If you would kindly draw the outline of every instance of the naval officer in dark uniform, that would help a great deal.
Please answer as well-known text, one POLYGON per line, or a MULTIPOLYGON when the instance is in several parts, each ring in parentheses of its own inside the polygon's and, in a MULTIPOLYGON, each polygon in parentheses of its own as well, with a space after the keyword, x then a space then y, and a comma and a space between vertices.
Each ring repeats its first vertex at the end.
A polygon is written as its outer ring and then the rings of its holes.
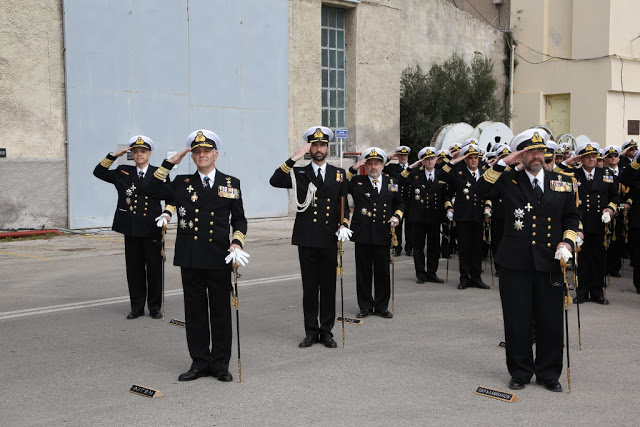
POLYGON ((168 204, 163 214, 160 200, 150 199, 147 191, 157 167, 150 165, 149 161, 154 144, 151 139, 143 135, 136 135, 129 140, 129 146, 108 154, 95 168, 93 174, 98 178, 115 186, 118 193, 118 201, 113 223, 112 230, 124 234, 125 246, 125 255, 127 279, 130 296, 131 310, 126 319, 134 319, 144 315, 145 300, 151 317, 155 319, 162 319, 162 231, 157 225, 161 226, 170 220, 175 208, 168 204), (113 170, 109 169, 116 159, 130 151, 136 166, 122 165, 113 170))
POLYGON ((445 217, 445 210, 451 206, 448 194, 448 186, 442 179, 443 172, 435 168, 437 157, 435 147, 424 147, 418 154, 418 160, 401 174, 401 184, 407 188, 409 209, 406 218, 407 223, 411 225, 413 232, 414 250, 413 254, 417 283, 421 284, 425 282, 444 283, 437 275, 440 251, 440 234, 441 224, 445 217), (426 245, 426 270, 425 267, 425 243, 426 245))
POLYGON ((305 337, 298 347, 307 348, 318 342, 329 348, 337 347, 331 331, 335 322, 335 307, 337 252, 338 239, 345 241, 349 239, 351 232, 347 227, 349 223, 348 216, 349 210, 347 201, 348 185, 345 171, 326 163, 329 142, 333 137, 333 132, 328 128, 321 126, 313 126, 303 133, 303 139, 306 143, 300 148, 276 170, 270 180, 271 185, 278 188, 293 188, 296 199, 297 212, 292 235, 292 244, 298 246, 298 252, 302 278, 305 337), (295 163, 303 158, 306 153, 310 153, 312 161, 304 167, 294 167, 295 163), (344 197, 344 212, 339 212, 339 197, 344 197), (341 225, 339 219, 342 213, 344 219, 341 225))
POLYGON ((605 305, 609 302, 604 296, 606 257, 604 243, 606 229, 616 213, 619 201, 617 180, 614 175, 610 173, 609 169, 596 167, 597 157, 600 148, 598 143, 588 142, 577 147, 576 155, 581 157, 582 167, 571 169, 578 183, 580 204, 578 209, 580 214, 584 232, 584 242, 581 247, 580 260, 578 267, 579 286, 577 290, 576 303, 591 301, 605 305))
POLYGON ((624 169, 629 166, 632 161, 633 161, 634 157, 638 151, 638 144, 635 139, 631 138, 623 143, 621 147, 621 151, 619 163, 619 168, 624 169))
POLYGON ((511 377, 509 388, 516 390, 523 389, 535 373, 537 383, 544 385, 547 390, 558 392, 563 390, 559 382, 563 364, 563 300, 564 284, 559 259, 569 261, 578 233, 579 216, 576 206, 576 188, 570 176, 560 173, 554 173, 543 170, 546 132, 541 129, 530 129, 513 137, 511 148, 514 152, 500 160, 484 173, 477 186, 477 191, 482 197, 496 192, 502 199, 505 212, 504 237, 498 249, 496 259, 501 269, 499 282, 505 329, 507 367, 511 377), (525 169, 505 171, 508 165, 514 165, 520 158, 525 169), (536 355, 535 360, 532 350, 534 328, 536 340, 536 355))
POLYGON ((353 233, 352 239, 355 243, 356 287, 359 310, 357 317, 362 318, 372 314, 385 318, 392 318, 393 314, 387 309, 391 294, 389 265, 391 240, 390 227, 397 227, 402 219, 404 204, 400 191, 399 180, 389 176, 383 176, 382 171, 387 159, 386 153, 376 146, 363 150, 362 157, 367 175, 353 176, 349 182, 349 191, 353 198, 354 210, 350 227, 353 233), (372 292, 372 279, 374 284, 375 296, 372 292))
POLYGON ((174 265, 180 267, 184 294, 185 316, 187 343, 192 362, 191 368, 179 376, 179 381, 188 381, 211 375, 224 382, 232 381, 232 376, 228 369, 231 354, 232 332, 231 307, 231 280, 232 262, 244 266, 247 262, 248 255, 243 249, 247 227, 239 179, 218 170, 215 164, 221 148, 220 138, 212 131, 202 129, 190 133, 186 143, 188 148, 163 163, 154 175, 157 179, 157 193, 174 204, 178 212, 178 224, 175 248, 174 265), (189 150, 197 169, 193 175, 179 175, 169 184, 161 184, 175 164, 179 163, 189 150))

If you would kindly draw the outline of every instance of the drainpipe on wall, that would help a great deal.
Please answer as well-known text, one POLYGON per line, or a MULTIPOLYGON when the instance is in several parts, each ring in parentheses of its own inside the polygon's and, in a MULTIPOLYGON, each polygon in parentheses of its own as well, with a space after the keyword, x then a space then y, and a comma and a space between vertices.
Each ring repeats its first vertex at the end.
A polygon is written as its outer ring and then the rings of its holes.
POLYGON ((509 66, 509 75, 508 79, 509 89, 509 122, 508 124, 509 128, 513 130, 512 126, 513 124, 513 87, 514 65, 514 39, 512 29, 505 32, 509 38, 510 51, 509 66))
POLYGON ((65 146, 66 164, 66 176, 67 198, 67 228, 70 228, 71 214, 70 179, 69 172, 70 167, 69 160, 69 148, 68 131, 69 125, 68 120, 67 97, 67 91, 68 85, 67 85, 66 62, 66 43, 65 20, 65 5, 64 7, 65 0, 61 0, 62 16, 62 29, 63 35, 62 39, 63 45, 63 62, 64 84, 64 104, 65 126, 64 130, 65 138, 64 142, 65 146))

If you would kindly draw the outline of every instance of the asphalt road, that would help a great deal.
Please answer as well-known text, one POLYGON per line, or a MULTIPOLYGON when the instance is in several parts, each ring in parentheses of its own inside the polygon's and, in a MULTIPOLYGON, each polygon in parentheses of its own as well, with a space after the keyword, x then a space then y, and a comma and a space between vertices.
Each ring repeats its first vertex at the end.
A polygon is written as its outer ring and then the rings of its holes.
MULTIPOLYGON (((451 259, 448 284, 415 284, 412 260, 404 255, 396 259, 395 319, 366 318, 363 325, 346 325, 346 346, 342 348, 340 324, 333 330, 340 347, 331 350, 318 345, 302 350, 296 346, 304 336, 301 302, 302 294, 296 248, 290 245, 291 220, 250 221, 246 249, 252 256, 239 281, 242 364, 242 383, 238 382, 234 324, 234 348, 230 368, 235 382, 225 384, 209 377, 185 383, 176 380, 190 365, 184 330, 169 324, 170 318, 184 319, 179 270, 168 262, 166 269, 166 320, 125 319, 129 306, 124 265, 123 237, 105 230, 44 240, 0 242, 0 359, 1 373, 0 425, 310 425, 637 425, 640 414, 640 339, 640 297, 633 288, 628 260, 623 279, 612 279, 608 294, 611 306, 588 303, 581 306, 582 350, 578 348, 576 305, 570 306, 571 394, 567 393, 566 367, 561 382, 566 391, 554 394, 533 383, 517 393, 518 402, 509 403, 473 394, 478 386, 508 391, 508 377, 502 348, 503 330, 498 289, 477 289, 457 290, 457 258, 451 259), (165 396, 152 399, 128 393, 134 383, 159 390, 165 396)), ((357 311, 353 243, 345 244, 344 315, 354 318, 357 311)), ((167 248, 170 262, 175 231, 169 230, 167 248)), ((442 259, 438 274, 444 279, 446 260, 442 259)), ((483 281, 492 282, 487 268, 483 281)))

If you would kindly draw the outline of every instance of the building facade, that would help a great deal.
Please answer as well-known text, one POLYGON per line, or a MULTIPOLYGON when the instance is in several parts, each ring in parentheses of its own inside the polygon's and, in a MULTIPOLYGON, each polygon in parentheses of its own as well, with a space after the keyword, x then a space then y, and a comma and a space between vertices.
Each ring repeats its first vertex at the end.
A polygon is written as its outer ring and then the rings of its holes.
POLYGON ((640 2, 633 0, 563 0, 559 1, 511 0, 513 10, 521 10, 517 21, 513 21, 517 65, 514 80, 514 134, 537 124, 547 125, 556 136, 566 133, 576 136, 585 135, 604 146, 611 144, 620 145, 629 138, 638 136, 638 125, 640 117, 640 2))
MULTIPOLYGON (((349 130, 344 150, 355 153, 372 144, 390 150, 399 144, 400 75, 407 66, 419 64, 425 69, 457 53, 469 60, 479 53, 494 60, 497 81, 505 84, 503 34, 487 22, 471 15, 462 1, 434 0, 239 0, 231 2, 213 2, 205 0, 105 2, 96 0, 57 0, 43 3, 38 0, 6 0, 0 4, 0 19, 4 32, 0 61, 2 95, 0 99, 0 148, 6 148, 7 158, 0 158, 0 229, 53 227, 85 228, 110 226, 115 203, 115 190, 91 176, 92 169, 108 151, 113 151, 139 132, 152 138, 157 146, 150 162, 154 164, 184 147, 184 139, 191 130, 202 127, 217 131, 224 145, 217 167, 241 178, 248 217, 272 217, 290 214, 287 194, 265 184, 275 168, 300 145, 302 131, 316 123, 349 130)), ((191 173, 196 169, 186 159, 174 173, 191 173)), ((482 16, 493 16, 492 0, 483 0, 482 16)), ((340 163, 337 145, 332 146, 331 162, 340 163)))

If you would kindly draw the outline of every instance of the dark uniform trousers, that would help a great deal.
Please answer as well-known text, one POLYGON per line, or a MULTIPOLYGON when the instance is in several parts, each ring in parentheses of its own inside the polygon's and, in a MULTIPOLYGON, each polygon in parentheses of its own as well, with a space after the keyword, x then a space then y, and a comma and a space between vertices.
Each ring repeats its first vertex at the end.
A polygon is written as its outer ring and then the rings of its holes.
POLYGON ((552 285, 551 274, 547 273, 537 272, 533 268, 526 272, 511 270, 503 265, 500 272, 499 284, 505 331, 507 368, 512 377, 526 381, 530 380, 534 372, 538 378, 546 380, 559 378, 563 365, 563 287, 552 285), (532 319, 535 325, 536 347, 535 365, 531 349, 533 337, 532 319))
POLYGON ((640 293, 640 228, 633 228, 629 227, 629 241, 637 243, 630 246, 630 255, 631 263, 633 267, 633 283, 638 293, 640 293))
POLYGON ((481 282, 482 247, 483 239, 482 235, 483 231, 483 223, 470 221, 456 221, 460 277, 460 282, 468 286, 481 282))
POLYGON ((333 248, 319 248, 298 246, 299 261, 301 270, 303 293, 303 307, 305 332, 307 336, 316 336, 320 334, 330 334, 335 322, 335 310, 337 254, 337 246, 333 248))
POLYGON ((344 218, 344 226, 349 224, 348 215, 349 209, 347 200, 348 184, 345 170, 327 164, 323 181, 318 180, 313 171, 311 163, 303 167, 294 167, 295 163, 290 157, 275 171, 270 180, 270 184, 277 188, 293 188, 290 172, 293 168, 296 184, 298 203, 304 202, 308 193, 309 184, 313 183, 317 188, 316 196, 306 210, 297 213, 292 235, 292 244, 297 246, 302 279, 305 335, 313 337, 332 335, 331 331, 335 321, 335 299, 337 256, 337 239, 336 232, 339 226, 339 198, 344 195, 345 205, 342 214, 344 218))
POLYGON ((426 276, 435 275, 437 271, 439 263, 440 247, 440 223, 422 223, 416 222, 412 224, 414 236, 414 250, 413 255, 416 274, 417 278, 422 278, 425 274, 425 243, 426 245, 426 276))
POLYGON ((390 288, 390 254, 388 248, 380 245, 370 244, 356 243, 355 248, 356 270, 356 285, 358 305, 362 310, 374 310, 377 312, 382 312, 388 309, 388 303, 391 295, 390 288), (372 282, 374 287, 375 299, 372 294, 372 282))
POLYGON ((585 232, 583 243, 580 248, 578 266, 578 275, 579 285, 577 289, 577 293, 578 297, 585 297, 598 298, 603 296, 603 282, 604 274, 603 265, 605 258, 605 252, 603 244, 604 240, 604 233, 589 233, 585 232))
POLYGON ((227 270, 214 270, 187 268, 181 267, 181 276, 183 285, 187 342, 190 355, 193 361, 192 369, 206 370, 210 369, 213 373, 228 369, 231 354, 232 332, 230 294, 232 289, 231 276, 227 270), (211 350, 208 348, 211 341, 211 350))
POLYGON ((125 250, 126 272, 131 304, 131 311, 138 313, 144 313, 145 301, 148 303, 148 308, 150 312, 157 312, 161 310, 162 298, 162 260, 161 251, 162 247, 161 236, 158 232, 157 238, 153 238, 124 235, 125 250))
POLYGON ((178 175, 172 183, 161 185, 160 179, 168 174, 173 165, 166 160, 156 174, 156 184, 154 196, 163 198, 174 203, 178 213, 178 224, 173 265, 180 267, 184 296, 187 345, 192 359, 191 369, 210 370, 213 374, 228 369, 231 352, 232 332, 231 303, 231 265, 224 261, 231 243, 243 247, 247 228, 247 222, 244 213, 239 180, 216 169, 213 185, 209 188, 205 187, 198 172, 191 175, 178 175), (230 229, 234 232, 230 238, 230 229))
MULTIPOLYGON (((117 158, 109 154, 94 169, 94 176, 115 186, 118 193, 118 201, 113 223, 112 229, 124 235, 127 281, 130 297, 131 311, 140 315, 144 314, 145 301, 151 313, 160 312, 162 301, 162 238, 161 231, 156 225, 155 218, 163 213, 162 206, 159 200, 151 200, 149 192, 155 181, 153 174, 158 168, 149 164, 146 174, 142 180, 138 177, 136 166, 124 165, 119 166, 115 169, 109 169, 117 158)), ((166 212, 173 214, 174 208, 168 204, 166 212)))
POLYGON ((563 306, 564 282, 559 262, 553 258, 559 242, 567 243, 573 249, 577 235, 579 216, 576 206, 575 185, 570 177, 544 172, 542 200, 538 204, 530 181, 524 170, 505 172, 505 166, 495 165, 479 179, 477 191, 483 196, 488 196, 492 191, 502 198, 505 211, 504 237, 501 242, 496 257, 500 270, 499 282, 505 332, 507 368, 512 377, 528 382, 534 374, 541 380, 559 380, 563 365, 563 306), (532 344, 534 332, 536 339, 536 351, 534 360, 532 344))

